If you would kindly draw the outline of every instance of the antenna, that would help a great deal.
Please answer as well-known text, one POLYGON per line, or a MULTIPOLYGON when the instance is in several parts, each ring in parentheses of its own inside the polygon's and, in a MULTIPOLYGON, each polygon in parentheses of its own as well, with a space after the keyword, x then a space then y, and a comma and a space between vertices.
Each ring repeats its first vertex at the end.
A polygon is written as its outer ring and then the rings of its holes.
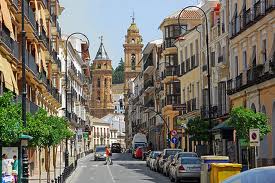
POLYGON ((103 42, 103 36, 100 36, 99 38, 101 42, 102 45, 103 42))
POLYGON ((135 23, 135 12, 133 10, 133 15, 131 16, 132 20, 132 23, 135 23))

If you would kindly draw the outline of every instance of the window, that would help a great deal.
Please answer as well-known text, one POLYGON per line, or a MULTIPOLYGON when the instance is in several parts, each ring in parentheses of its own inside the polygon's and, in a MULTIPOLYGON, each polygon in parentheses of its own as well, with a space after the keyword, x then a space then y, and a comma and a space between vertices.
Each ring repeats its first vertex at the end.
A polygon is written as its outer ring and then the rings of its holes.
POLYGON ((136 56, 137 55, 133 54, 131 56, 131 69, 134 70, 136 69, 136 56))
POLYGON ((107 87, 107 78, 105 78, 104 82, 104 86, 107 87))
POLYGON ((244 70, 247 70, 247 54, 245 49, 243 52, 243 66, 244 70))
POLYGON ((135 43, 135 39, 132 39, 131 43, 135 43))
POLYGON ((238 59, 238 56, 235 56, 235 76, 237 77, 239 73, 238 59))
POLYGON ((166 66, 173 66, 178 64, 177 58, 178 58, 176 54, 171 54, 173 55, 167 55, 165 56, 165 60, 166 66))
POLYGON ((257 62, 256 59, 256 45, 253 46, 252 57, 251 56, 252 60, 252 66, 255 67, 256 67, 257 62))
POLYGON ((97 94, 97 100, 101 101, 99 100, 101 100, 100 94, 100 91, 98 91, 97 94))
POLYGON ((99 89, 100 85, 100 78, 98 78, 97 81, 97 86, 99 89))
POLYGON ((98 64, 98 67, 96 68, 101 69, 101 64, 98 64))
POLYGON ((262 61, 264 64, 267 60, 267 53, 266 49, 267 45, 266 47, 267 43, 266 38, 264 41, 263 39, 262 45, 263 43, 262 48, 262 61))

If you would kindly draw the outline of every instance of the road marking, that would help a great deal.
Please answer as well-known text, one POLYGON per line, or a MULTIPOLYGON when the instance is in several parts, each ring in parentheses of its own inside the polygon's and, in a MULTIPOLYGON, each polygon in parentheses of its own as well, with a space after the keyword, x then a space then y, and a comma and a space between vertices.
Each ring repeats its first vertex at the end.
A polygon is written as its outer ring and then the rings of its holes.
POLYGON ((107 166, 109 173, 111 176, 113 183, 115 183, 115 180, 111 172, 109 165, 107 165, 107 166))

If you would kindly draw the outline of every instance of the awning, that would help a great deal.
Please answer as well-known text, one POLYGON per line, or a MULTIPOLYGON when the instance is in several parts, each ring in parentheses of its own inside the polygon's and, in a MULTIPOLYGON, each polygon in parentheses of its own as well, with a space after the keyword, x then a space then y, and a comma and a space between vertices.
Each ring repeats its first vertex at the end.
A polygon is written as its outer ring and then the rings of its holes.
POLYGON ((14 76, 11 66, 11 64, 6 60, 8 59, 3 58, 1 54, 0 56, 0 70, 3 74, 4 75, 5 87, 10 90, 16 93, 17 94, 19 94, 18 89, 17 83, 14 76))
POLYGON ((212 129, 211 131, 226 130, 233 130, 234 128, 233 127, 229 125, 229 119, 228 119, 223 122, 219 124, 213 128, 212 129))
POLYGON ((44 52, 41 48, 40 50, 42 63, 42 65, 46 73, 48 74, 48 72, 46 62, 46 57, 44 52))
POLYGON ((40 12, 38 8, 38 5, 37 0, 34 0, 35 8, 35 18, 38 23, 40 19, 40 12))
POLYGON ((36 44, 34 44, 35 52, 35 63, 38 64, 39 64, 38 51, 38 49, 36 44))
POLYGON ((15 37, 14 39, 14 33, 12 25, 11 16, 10 12, 8 8, 6 0, 0 0, 0 4, 1 8, 2 16, 4 23, 4 25, 8 28, 10 32, 10 36, 14 41, 15 37))
POLYGON ((42 19, 42 24, 44 29, 46 33, 47 36, 48 32, 47 29, 48 31, 47 27, 46 18, 44 10, 42 7, 42 5, 40 11, 42 19))

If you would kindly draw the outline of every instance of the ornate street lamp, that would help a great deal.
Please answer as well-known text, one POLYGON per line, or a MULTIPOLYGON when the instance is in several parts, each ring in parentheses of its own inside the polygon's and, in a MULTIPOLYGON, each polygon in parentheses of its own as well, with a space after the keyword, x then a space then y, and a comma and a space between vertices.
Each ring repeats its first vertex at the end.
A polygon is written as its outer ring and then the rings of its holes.
MULTIPOLYGON (((88 37, 84 34, 79 32, 75 32, 71 34, 67 37, 65 44, 66 51, 65 60, 65 87, 66 85, 65 94, 65 117, 70 120, 72 119, 68 116, 68 67, 67 69, 68 61, 68 46, 69 40, 72 36, 76 35, 80 35, 84 37, 88 41, 86 42, 88 45, 86 50, 83 50, 86 51, 89 49, 90 43, 88 37)), ((65 152, 65 167, 68 167, 69 165, 69 158, 68 143, 68 139, 66 139, 65 152)), ((82 49, 82 51, 74 50, 79 53, 83 53, 83 51, 82 49)), ((72 97, 71 95, 71 103, 72 101, 73 95, 72 97)), ((81 38, 80 40, 82 40, 81 38)), ((71 86, 72 88, 72 85, 71 86)), ((72 106, 71 107, 72 109, 72 106)))
POLYGON ((181 25, 180 20, 181 14, 187 9, 194 8, 198 9, 202 12, 204 17, 205 17, 206 37, 205 41, 206 41, 207 60, 207 67, 208 71, 207 75, 208 81, 208 97, 209 109, 208 113, 209 131, 210 152, 208 153, 213 154, 212 139, 212 120, 211 121, 212 113, 211 96, 211 81, 210 66, 209 49, 209 42, 208 25, 208 19, 206 13, 201 7, 194 6, 190 5, 192 6, 188 6, 184 8, 183 8, 179 14, 178 19, 178 24, 181 28, 182 29, 187 29, 181 25))

